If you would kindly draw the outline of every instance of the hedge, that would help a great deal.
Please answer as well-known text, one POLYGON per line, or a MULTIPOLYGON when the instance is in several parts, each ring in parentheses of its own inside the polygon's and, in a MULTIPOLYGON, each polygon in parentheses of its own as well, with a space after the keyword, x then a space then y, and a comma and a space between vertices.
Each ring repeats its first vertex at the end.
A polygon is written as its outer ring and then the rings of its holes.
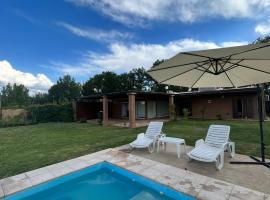
POLYGON ((73 120, 73 113, 72 104, 70 103, 68 104, 60 104, 62 105, 55 104, 35 105, 30 106, 26 108, 27 112, 27 119, 35 123, 44 122, 72 122, 73 120))

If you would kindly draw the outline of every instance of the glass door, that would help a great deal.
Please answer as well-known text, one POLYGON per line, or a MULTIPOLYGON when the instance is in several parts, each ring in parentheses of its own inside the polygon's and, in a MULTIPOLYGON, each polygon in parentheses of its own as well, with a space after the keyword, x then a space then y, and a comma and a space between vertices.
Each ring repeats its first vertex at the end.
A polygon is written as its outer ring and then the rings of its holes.
POLYGON ((146 112, 145 111, 145 101, 137 101, 136 104, 136 118, 145 118, 146 116, 145 117, 146 112))

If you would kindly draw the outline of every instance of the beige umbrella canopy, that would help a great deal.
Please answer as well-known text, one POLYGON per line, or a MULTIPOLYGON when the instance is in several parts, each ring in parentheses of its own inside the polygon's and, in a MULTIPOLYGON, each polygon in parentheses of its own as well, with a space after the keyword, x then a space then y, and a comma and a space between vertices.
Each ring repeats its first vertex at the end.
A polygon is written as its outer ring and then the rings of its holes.
POLYGON ((197 51, 179 53, 173 57, 157 66, 151 68, 148 72, 152 77, 160 83, 165 84, 183 86, 192 88, 211 87, 237 87, 268 82, 270 82, 270 43, 265 44, 249 45, 216 49, 197 51))
POLYGON ((148 72, 152 77, 160 83, 163 84, 183 86, 191 88, 214 87, 237 87, 257 84, 258 107, 259 115, 260 132, 261 160, 260 160, 253 156, 249 156, 256 161, 254 162, 230 162, 236 164, 256 164, 263 165, 270 168, 270 163, 265 161, 265 148, 262 121, 263 121, 262 108, 262 99, 261 90, 258 84, 263 83, 270 82, 270 43, 265 44, 249 45, 234 47, 197 51, 180 53, 169 59, 157 66, 151 68, 148 72))

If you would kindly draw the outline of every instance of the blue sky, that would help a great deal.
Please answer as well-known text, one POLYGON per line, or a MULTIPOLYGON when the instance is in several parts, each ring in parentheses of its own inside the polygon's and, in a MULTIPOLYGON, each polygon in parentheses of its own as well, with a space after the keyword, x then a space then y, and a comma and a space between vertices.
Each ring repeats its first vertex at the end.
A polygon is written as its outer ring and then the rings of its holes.
POLYGON ((215 48, 246 44, 253 41, 258 37, 270 34, 270 0, 203 0, 180 0, 155 1, 145 0, 102 0, 98 1, 92 0, 45 0, 41 1, 29 0, 1 0, 0 12, 0 85, 15 82, 25 84, 33 93, 38 91, 45 92, 61 75, 70 74, 78 81, 83 82, 93 75, 102 71, 109 70, 119 73, 127 71, 135 67, 142 67, 149 68, 156 59, 168 58, 181 51, 215 48))

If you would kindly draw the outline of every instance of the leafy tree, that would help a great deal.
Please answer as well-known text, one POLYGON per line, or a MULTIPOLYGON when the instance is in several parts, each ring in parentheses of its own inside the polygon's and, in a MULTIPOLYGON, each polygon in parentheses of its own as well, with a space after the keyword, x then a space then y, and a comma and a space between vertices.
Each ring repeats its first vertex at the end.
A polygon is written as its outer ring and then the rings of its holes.
POLYGON ((133 90, 142 91, 150 91, 155 83, 155 82, 152 77, 148 74, 144 68, 134 68, 136 69, 132 69, 129 73, 130 79, 133 86, 133 90))
POLYGON ((118 76, 119 81, 120 89, 119 87, 120 91, 127 91, 134 90, 134 84, 133 86, 134 80, 134 78, 129 74, 131 73, 123 73, 119 75, 118 76))
POLYGON ((16 83, 12 85, 10 84, 7 85, 2 88, 2 96, 1 94, 2 100, 2 106, 5 107, 13 106, 17 106, 21 107, 29 104, 30 102, 29 90, 23 85, 21 84, 17 85, 16 83))
POLYGON ((100 74, 98 74, 91 78, 83 85, 82 90, 82 94, 84 95, 88 95, 98 93, 105 93, 116 92, 120 91, 120 85, 119 78, 117 74, 113 72, 107 71, 108 72, 103 72, 100 74))
POLYGON ((37 93, 31 98, 32 100, 32 104, 45 104, 50 102, 49 95, 46 93, 37 93))
POLYGON ((59 78, 59 79, 56 84, 52 86, 49 90, 49 97, 50 101, 55 102, 59 103, 58 104, 66 102, 70 102, 73 98, 78 97, 81 95, 81 86, 79 83, 75 82, 75 79, 68 75, 66 75, 64 76, 59 78))
POLYGON ((260 37, 255 40, 252 44, 257 44, 266 43, 270 42, 270 35, 262 37, 260 37))

